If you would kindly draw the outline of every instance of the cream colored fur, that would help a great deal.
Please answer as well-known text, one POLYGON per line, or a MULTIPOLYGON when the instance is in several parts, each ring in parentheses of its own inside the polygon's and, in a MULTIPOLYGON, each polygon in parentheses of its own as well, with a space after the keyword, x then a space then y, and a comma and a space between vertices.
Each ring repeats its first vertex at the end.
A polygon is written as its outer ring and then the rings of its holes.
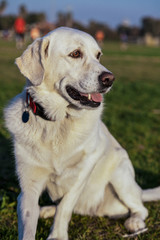
MULTIPOLYGON (((68 225, 72 215, 72 212, 99 216, 120 217, 130 213, 129 218, 126 220, 125 225, 128 231, 133 232, 139 231, 145 227, 144 221, 148 214, 147 210, 143 205, 142 200, 156 200, 160 199, 160 188, 146 192, 142 191, 135 181, 133 168, 127 153, 113 137, 101 120, 101 116, 103 108, 103 104, 96 108, 84 107, 77 101, 69 98, 66 91, 66 87, 69 83, 81 92, 84 88, 87 93, 97 92, 99 86, 98 77, 103 72, 109 72, 105 67, 101 65, 96 57, 97 53, 101 51, 93 38, 89 35, 83 32, 67 28, 59 28, 42 38, 37 40, 27 48, 23 55, 15 61, 21 72, 27 79, 27 83, 24 91, 13 99, 11 103, 5 110, 5 117, 6 125, 13 138, 14 149, 16 161, 16 169, 20 184, 21 192, 18 198, 18 222, 19 240, 34 240, 39 213, 41 217, 48 217, 52 216, 56 213, 53 226, 47 239, 68 240, 68 225), (29 111, 30 117, 27 123, 22 123, 22 114, 26 108, 25 97, 27 89, 35 101, 42 105, 46 114, 52 121, 45 120, 40 117, 33 114, 32 110, 29 111), (62 198, 57 208, 53 207, 45 207, 40 210, 38 204, 39 197, 46 188, 53 201, 62 198), (68 55, 78 48, 83 53, 81 57, 76 59, 68 55)), ((109 87, 106 92, 111 89, 109 87)))

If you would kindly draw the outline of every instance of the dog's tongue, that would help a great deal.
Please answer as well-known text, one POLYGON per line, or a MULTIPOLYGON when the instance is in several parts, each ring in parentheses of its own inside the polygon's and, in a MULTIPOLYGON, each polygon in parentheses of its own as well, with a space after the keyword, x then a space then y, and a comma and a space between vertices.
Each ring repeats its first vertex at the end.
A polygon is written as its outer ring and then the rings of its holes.
POLYGON ((102 100, 102 95, 99 93, 92 93, 91 95, 91 99, 95 102, 102 102, 103 98, 102 100))
POLYGON ((89 94, 83 93, 79 93, 82 95, 80 96, 85 96, 86 97, 91 101, 98 102, 102 102, 103 99, 101 94, 99 93, 93 93, 89 94))

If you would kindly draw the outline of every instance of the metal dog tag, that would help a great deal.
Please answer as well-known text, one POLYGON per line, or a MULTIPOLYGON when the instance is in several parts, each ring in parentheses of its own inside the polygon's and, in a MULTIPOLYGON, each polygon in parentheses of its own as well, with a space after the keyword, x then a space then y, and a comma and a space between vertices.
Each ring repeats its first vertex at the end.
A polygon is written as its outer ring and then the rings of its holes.
POLYGON ((22 115, 22 120, 25 124, 26 123, 29 121, 29 112, 25 110, 22 115))

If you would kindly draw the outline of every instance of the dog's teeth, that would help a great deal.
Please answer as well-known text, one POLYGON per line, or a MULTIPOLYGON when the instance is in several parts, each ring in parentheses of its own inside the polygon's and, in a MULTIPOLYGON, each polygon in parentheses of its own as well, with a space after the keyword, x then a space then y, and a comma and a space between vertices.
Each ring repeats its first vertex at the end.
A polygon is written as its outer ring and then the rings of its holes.
POLYGON ((91 100, 91 94, 88 94, 88 99, 91 100))

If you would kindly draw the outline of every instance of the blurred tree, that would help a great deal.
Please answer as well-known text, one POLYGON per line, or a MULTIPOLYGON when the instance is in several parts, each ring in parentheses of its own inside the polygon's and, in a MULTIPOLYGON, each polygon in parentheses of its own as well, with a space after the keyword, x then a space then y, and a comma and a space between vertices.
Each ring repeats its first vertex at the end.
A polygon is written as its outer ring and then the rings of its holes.
POLYGON ((62 12, 58 12, 57 17, 57 21, 56 25, 59 27, 60 26, 65 26, 65 14, 62 12))
MULTIPOLYGON (((32 24, 42 22, 44 22, 46 19, 45 13, 42 12, 42 13, 31 12, 31 13, 28 12, 26 6, 22 4, 22 5, 19 6, 19 11, 18 11, 20 16, 24 18, 27 24, 32 24)), ((4 30, 13 28, 13 23, 15 22, 16 16, 14 15, 2 15, 2 13, 5 9, 7 5, 7 1, 5 0, 4 0, 0 2, 0 30, 4 30)))
POLYGON ((87 26, 86 26, 79 22, 75 21, 73 21, 73 28, 79 29, 79 30, 87 32, 88 31, 87 26))
POLYGON ((155 19, 150 17, 146 17, 142 19, 142 32, 144 36, 147 33, 149 33, 153 35, 154 36, 160 36, 160 19, 155 19))
POLYGON ((0 30, 2 30, 11 29, 13 26, 14 20, 15 22, 16 17, 12 15, 8 15, 6 16, 0 17, 0 30))
POLYGON ((106 39, 115 40, 119 39, 118 38, 118 36, 116 32, 117 31, 112 30, 107 24, 100 23, 95 21, 90 21, 90 22, 87 28, 89 33, 93 36, 95 36, 96 32, 100 30, 101 31, 103 32, 106 39))
POLYGON ((134 26, 126 25, 122 23, 122 24, 118 26, 117 31, 118 34, 121 40, 122 40, 122 39, 125 35, 127 39, 127 41, 136 43, 138 39, 141 34, 141 29, 138 27, 134 26))
POLYGON ((19 15, 23 17, 24 18, 26 18, 27 14, 28 14, 27 9, 25 5, 21 5, 19 8, 19 15))
POLYGON ((25 5, 21 5, 19 8, 19 15, 21 16, 26 20, 27 24, 31 24, 45 21, 46 19, 45 13, 39 13, 33 12, 29 13, 27 10, 26 6, 25 5))
POLYGON ((131 31, 131 27, 130 26, 126 26, 122 24, 123 25, 120 25, 118 26, 117 31, 119 35, 123 34, 127 34, 125 35, 129 36, 131 31))
POLYGON ((71 11, 68 11, 66 14, 66 26, 68 27, 72 27, 73 25, 73 15, 71 11))
POLYGON ((3 13, 7 6, 7 1, 4 0, 0 2, 0 15, 3 13))
POLYGON ((105 36, 105 38, 114 40, 115 38, 116 40, 118 39, 118 35, 117 35, 116 31, 113 30, 109 28, 110 27, 106 24, 101 23, 94 21, 90 21, 89 25, 87 26, 84 25, 76 21, 74 21, 72 12, 70 11, 66 12, 68 13, 59 12, 57 16, 57 21, 56 25, 57 27, 64 26, 73 27, 83 31, 85 31, 89 33, 93 36, 95 36, 96 32, 99 30, 103 31, 105 36))
MULTIPOLYGON (((12 15, 7 15, 5 16, 0 16, 0 30, 11 29, 13 26, 14 21, 15 23, 16 16, 12 15)), ((28 24, 32 24, 41 22, 45 21, 46 17, 44 13, 28 13, 25 18, 26 23, 28 24)))
POLYGON ((44 13, 36 13, 32 12, 34 13, 28 13, 26 17, 26 20, 27 24, 30 24, 42 22, 46 20, 46 17, 44 13))
POLYGON ((73 21, 74 23, 73 16, 73 15, 71 11, 67 11, 67 13, 59 12, 57 15, 57 24, 56 24, 58 27, 61 26, 73 27, 73 21))

